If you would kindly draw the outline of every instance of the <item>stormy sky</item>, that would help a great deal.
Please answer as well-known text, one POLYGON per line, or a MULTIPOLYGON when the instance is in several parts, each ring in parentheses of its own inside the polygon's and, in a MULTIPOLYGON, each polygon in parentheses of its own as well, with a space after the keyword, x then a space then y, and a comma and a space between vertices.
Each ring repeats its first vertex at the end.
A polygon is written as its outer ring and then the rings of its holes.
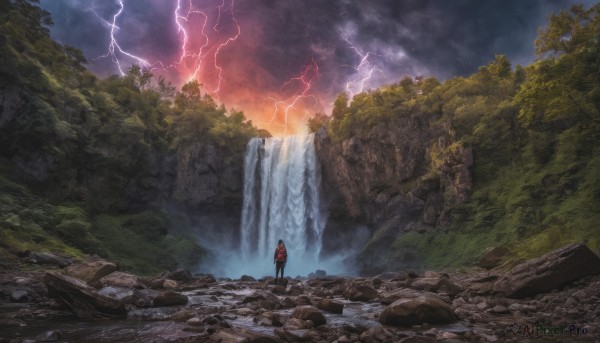
POLYGON ((589 7, 594 1, 543 0, 252 0, 125 0, 114 30, 114 56, 101 57, 110 52, 112 20, 121 8, 119 0, 41 0, 41 6, 52 13, 54 24, 50 34, 59 42, 80 48, 88 58, 90 69, 101 76, 119 73, 115 58, 120 61, 123 69, 140 61, 117 50, 123 51, 148 62, 154 74, 163 76, 178 86, 194 78, 204 85, 204 90, 228 106, 242 110, 258 125, 278 132, 283 126, 300 127, 307 116, 319 111, 328 111, 335 96, 344 90, 351 93, 399 81, 404 76, 434 76, 441 79, 470 74, 493 59, 495 54, 506 54, 513 63, 525 65, 534 60, 533 43, 539 27, 545 25, 549 15, 579 2, 589 7))

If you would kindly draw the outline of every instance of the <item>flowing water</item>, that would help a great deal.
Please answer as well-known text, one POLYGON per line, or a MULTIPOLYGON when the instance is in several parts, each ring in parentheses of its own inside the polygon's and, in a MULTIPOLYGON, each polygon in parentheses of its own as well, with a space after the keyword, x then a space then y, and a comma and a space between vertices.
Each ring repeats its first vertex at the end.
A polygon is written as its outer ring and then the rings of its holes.
POLYGON ((288 252, 288 261, 286 271, 295 275, 305 275, 319 268, 326 268, 331 263, 320 260, 319 256, 322 244, 323 232, 327 219, 321 203, 320 188, 320 172, 314 144, 314 135, 300 136, 276 137, 263 139, 255 138, 248 143, 244 167, 244 196, 241 229, 241 242, 242 255, 247 266, 247 274, 260 276, 273 274, 273 254, 279 238, 283 240, 288 252))

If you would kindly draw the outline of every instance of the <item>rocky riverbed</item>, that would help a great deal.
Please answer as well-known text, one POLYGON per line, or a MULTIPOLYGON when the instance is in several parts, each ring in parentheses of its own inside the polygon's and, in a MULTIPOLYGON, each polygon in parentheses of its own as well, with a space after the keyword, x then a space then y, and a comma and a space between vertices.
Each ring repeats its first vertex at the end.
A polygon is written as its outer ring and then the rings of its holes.
POLYGON ((210 275, 192 275, 182 270, 167 272, 152 278, 143 278, 117 270, 117 266, 107 261, 91 260, 33 271, 11 270, 0 273, 0 342, 341 342, 484 342, 507 341, 579 342, 600 340, 600 259, 583 245, 577 244, 562 248, 534 260, 524 262, 508 270, 475 269, 463 273, 413 272, 407 271, 391 272, 369 277, 320 276, 288 278, 279 286, 269 277, 257 280, 249 276, 241 276, 239 280, 217 279, 210 275))

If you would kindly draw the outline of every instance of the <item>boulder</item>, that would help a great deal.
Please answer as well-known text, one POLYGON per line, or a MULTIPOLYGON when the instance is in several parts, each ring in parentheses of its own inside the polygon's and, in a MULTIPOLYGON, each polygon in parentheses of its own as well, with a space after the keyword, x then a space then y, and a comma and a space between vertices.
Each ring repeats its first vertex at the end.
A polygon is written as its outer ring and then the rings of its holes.
POLYGON ((182 282, 188 282, 192 280, 193 280, 193 278, 190 272, 186 270, 182 269, 178 269, 173 271, 168 272, 163 275, 161 275, 163 278, 177 281, 182 282))
POLYGON ((323 270, 317 269, 315 272, 315 277, 320 278, 322 278, 326 276, 327 275, 325 270, 323 270))
POLYGON ((600 258, 583 244, 579 243, 566 246, 546 254, 538 258, 521 263, 508 272, 502 275, 493 285, 493 291, 503 293, 507 296, 516 298, 520 298, 534 295, 540 293, 547 292, 577 280, 585 276, 599 274, 600 272, 600 258))
POLYGON ((369 301, 375 299, 379 297, 379 293, 371 286, 364 282, 356 282, 349 285, 344 292, 344 296, 348 299, 354 301, 369 301))
POLYGON ((31 298, 28 291, 24 290, 16 290, 12 292, 11 293, 10 297, 11 302, 29 302, 31 298))
POLYGON ((74 264, 66 268, 66 273, 67 275, 75 277, 89 284, 94 282, 105 276, 118 270, 118 266, 114 263, 103 260, 99 260, 95 261, 86 261, 74 264))
POLYGON ((442 292, 446 293, 450 295, 455 295, 460 292, 460 288, 449 280, 449 279, 442 276, 436 276, 432 277, 417 278, 411 285, 412 288, 434 292, 442 292))
POLYGON ((99 279, 100 284, 104 287, 113 286, 123 287, 130 288, 135 288, 139 289, 144 288, 144 286, 141 281, 140 277, 132 274, 116 271, 109 274, 99 279))
POLYGON ((496 267, 501 263, 504 258, 510 254, 510 249, 504 246, 488 248, 480 259, 479 262, 479 266, 483 268, 490 269, 496 267))
POLYGON ((220 331, 215 333, 210 336, 209 342, 230 343, 242 343, 247 342, 250 340, 248 338, 224 331, 220 331))
POLYGON ((165 279, 163 283, 162 288, 169 289, 174 289, 179 287, 179 285, 177 282, 177 281, 170 279, 165 279))
POLYGON ((161 307, 172 306, 183 305, 187 304, 189 300, 188 297, 180 293, 169 291, 161 292, 161 293, 153 299, 153 305, 156 307, 161 307))
POLYGON ((286 287, 282 285, 275 285, 277 286, 273 286, 269 289, 275 294, 282 295, 286 293, 286 287))
POLYGON ((445 302, 436 296, 428 295, 404 299, 399 299, 387 307, 380 315, 380 323, 384 325, 404 326, 408 326, 426 323, 433 324, 452 323, 457 319, 453 309, 445 302))
POLYGON ((321 310, 333 313, 343 314, 344 303, 338 300, 328 299, 321 299, 321 300, 317 302, 316 307, 321 310))
POLYGON ((304 320, 310 320, 314 322, 315 326, 323 325, 326 324, 326 320, 324 316, 320 310, 312 306, 309 305, 299 306, 294 309, 291 317, 304 320))
POLYGON ((129 297, 133 297, 134 290, 129 288, 114 286, 108 286, 98 290, 98 294, 109 297, 119 300, 123 300, 129 297))
POLYGON ((43 281, 48 288, 48 294, 62 302, 66 305, 80 318, 86 319, 125 316, 127 313, 124 302, 118 299, 100 294, 93 288, 81 280, 52 271, 48 271, 44 274, 43 281))
POLYGON ((276 295, 271 292, 267 290, 258 290, 251 295, 247 296, 242 300, 242 304, 248 304, 252 307, 257 308, 261 308, 269 310, 281 309, 281 305, 279 300, 276 295))
POLYGON ((189 310, 181 310, 171 315, 170 320, 172 320, 178 322, 187 322, 189 319, 194 318, 195 314, 193 311, 189 310))
POLYGON ((295 298, 294 301, 295 306, 309 305, 312 304, 311 298, 306 295, 300 295, 295 298))
POLYGON ((246 275, 242 275, 240 279, 240 281, 245 282, 256 282, 256 279, 254 277, 246 275))
POLYGON ((285 329, 276 329, 275 332, 280 338, 287 342, 307 342, 311 341, 311 336, 309 335, 310 331, 306 329, 291 330, 285 329))
POLYGON ((433 293, 425 292, 419 292, 412 289, 406 288, 402 288, 392 291, 394 292, 386 293, 382 294, 381 299, 381 303, 388 305, 399 299, 408 299, 415 298, 421 296, 428 296, 433 295, 433 293))

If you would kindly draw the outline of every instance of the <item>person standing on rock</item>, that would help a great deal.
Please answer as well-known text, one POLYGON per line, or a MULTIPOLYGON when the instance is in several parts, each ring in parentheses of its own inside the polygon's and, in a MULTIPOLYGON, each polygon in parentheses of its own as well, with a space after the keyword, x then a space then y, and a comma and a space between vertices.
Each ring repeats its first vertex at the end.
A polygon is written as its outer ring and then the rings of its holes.
POLYGON ((278 276, 281 271, 281 282, 283 282, 284 273, 284 269, 287 261, 287 250, 282 240, 280 239, 274 253, 274 263, 276 266, 276 273, 275 282, 277 285, 278 281, 278 276))

